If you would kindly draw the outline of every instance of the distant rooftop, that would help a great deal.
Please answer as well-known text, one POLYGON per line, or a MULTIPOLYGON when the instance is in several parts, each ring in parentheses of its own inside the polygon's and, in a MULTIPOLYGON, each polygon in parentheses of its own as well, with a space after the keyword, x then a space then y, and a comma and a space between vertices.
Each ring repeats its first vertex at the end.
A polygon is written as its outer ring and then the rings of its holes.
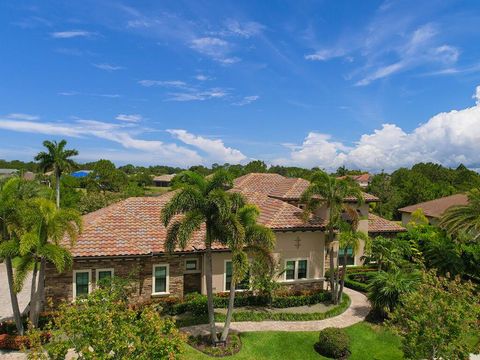
POLYGON ((468 197, 464 194, 457 194, 433 200, 412 205, 404 207, 399 209, 400 212, 407 213, 411 213, 420 208, 427 217, 437 218, 441 217, 444 212, 449 208, 453 206, 462 205, 468 205, 468 197))
POLYGON ((163 174, 165 175, 155 176, 153 179, 153 181, 163 181, 168 182, 172 180, 175 176, 177 174, 163 174))

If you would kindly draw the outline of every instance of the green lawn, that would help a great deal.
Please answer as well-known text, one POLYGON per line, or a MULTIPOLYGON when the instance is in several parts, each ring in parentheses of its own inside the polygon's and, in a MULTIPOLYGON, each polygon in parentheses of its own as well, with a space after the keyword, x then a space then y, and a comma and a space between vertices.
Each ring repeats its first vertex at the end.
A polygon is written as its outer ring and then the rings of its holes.
MULTIPOLYGON (((299 359, 304 360, 317 359, 327 359, 316 353, 313 347, 318 338, 318 332, 254 332, 241 335, 243 345, 242 350, 237 355, 224 358, 237 360, 244 359, 254 359, 258 360, 277 359, 299 359)), ((363 322, 345 329, 351 337, 351 346, 352 354, 349 360, 365 360, 388 359, 392 360, 404 358, 400 349, 400 342, 399 338, 380 327, 363 322)), ((213 359, 188 346, 184 359, 204 359, 213 359)))

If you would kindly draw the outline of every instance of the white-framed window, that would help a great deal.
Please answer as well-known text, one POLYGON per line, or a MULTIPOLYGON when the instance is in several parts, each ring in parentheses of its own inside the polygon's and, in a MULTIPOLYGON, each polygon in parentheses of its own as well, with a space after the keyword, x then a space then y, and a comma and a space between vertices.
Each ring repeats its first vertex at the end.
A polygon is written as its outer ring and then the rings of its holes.
POLYGON ((106 279, 112 279, 114 275, 114 269, 112 268, 107 268, 103 269, 96 269, 96 282, 97 284, 103 280, 106 279))
POLYGON ((292 281, 306 279, 308 278, 308 259, 285 259, 285 271, 284 273, 285 281, 292 281))
POLYGON ((190 273, 200 272, 199 271, 199 260, 196 258, 192 259, 186 259, 185 262, 185 272, 190 273))
MULTIPOLYGON (((224 265, 224 291, 230 291, 232 276, 233 272, 232 261, 230 260, 225 260, 224 265)), ((242 281, 236 283, 235 289, 241 291, 250 289, 250 274, 248 273, 242 281)))
POLYGON ((153 266, 152 277, 152 295, 169 294, 169 264, 157 264, 153 266))
POLYGON ((73 299, 80 297, 84 297, 88 295, 92 291, 91 274, 91 269, 85 269, 81 270, 73 270, 73 299))

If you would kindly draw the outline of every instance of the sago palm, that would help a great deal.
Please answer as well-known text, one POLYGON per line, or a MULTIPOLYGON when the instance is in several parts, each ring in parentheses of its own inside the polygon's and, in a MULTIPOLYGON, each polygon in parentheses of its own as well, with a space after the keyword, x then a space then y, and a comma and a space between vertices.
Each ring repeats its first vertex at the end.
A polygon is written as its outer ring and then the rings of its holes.
POLYGON ((39 166, 44 172, 46 171, 53 170, 56 181, 56 203, 57 207, 60 207, 60 179, 63 172, 70 170, 76 166, 75 162, 70 158, 78 155, 78 151, 74 149, 64 149, 67 143, 65 139, 59 142, 46 140, 42 143, 47 150, 47 152, 43 151, 37 154, 34 160, 39 161, 39 166))
POLYGON ((327 233, 327 245, 329 249, 329 261, 330 265, 329 278, 332 300, 335 304, 338 298, 334 275, 335 271, 334 255, 335 249, 335 232, 342 220, 342 215, 346 210, 349 212, 356 211, 344 201, 348 197, 352 197, 356 199, 358 203, 363 203, 363 197, 359 185, 348 179, 337 179, 324 172, 320 171, 313 174, 310 185, 301 196, 301 202, 307 205, 304 212, 306 219, 313 212, 314 212, 324 205, 327 209, 328 214, 327 233))
POLYGON ((15 231, 20 240, 19 245, 19 252, 21 256, 21 261, 17 270, 16 286, 21 287, 26 274, 33 265, 30 307, 30 321, 34 326, 38 326, 38 317, 43 305, 44 293, 45 272, 47 262, 52 263, 60 273, 72 265, 72 257, 69 251, 64 245, 63 240, 67 238, 72 246, 82 229, 82 220, 80 215, 77 211, 70 209, 58 209, 53 202, 45 199, 38 198, 26 201, 21 210, 22 222, 20 227, 15 231), (38 275, 38 285, 36 279, 38 275))
POLYGON ((480 238, 480 189, 476 188, 467 193, 468 201, 467 205, 454 206, 448 209, 442 216, 439 223, 439 226, 445 229, 449 235, 453 236, 457 239, 462 239, 465 235, 473 240, 478 242, 480 238))
POLYGON ((226 171, 220 169, 211 178, 207 179, 196 173, 190 171, 186 171, 178 175, 174 180, 174 186, 177 191, 163 209, 161 214, 163 225, 167 228, 166 251, 173 252, 177 247, 185 248, 196 231, 205 226, 205 262, 208 314, 212 341, 216 343, 218 339, 215 326, 212 282, 212 247, 213 243, 222 239, 223 235, 227 232, 226 225, 230 223, 232 212, 232 196, 224 190, 232 186, 232 179, 226 171), (180 213, 183 217, 174 219, 180 213))
POLYGON ((401 295, 410 292, 415 291, 420 282, 420 275, 416 272, 406 272, 399 269, 396 269, 388 272, 382 271, 377 272, 368 286, 368 292, 367 296, 373 307, 375 309, 384 314, 393 311, 398 304, 401 295))

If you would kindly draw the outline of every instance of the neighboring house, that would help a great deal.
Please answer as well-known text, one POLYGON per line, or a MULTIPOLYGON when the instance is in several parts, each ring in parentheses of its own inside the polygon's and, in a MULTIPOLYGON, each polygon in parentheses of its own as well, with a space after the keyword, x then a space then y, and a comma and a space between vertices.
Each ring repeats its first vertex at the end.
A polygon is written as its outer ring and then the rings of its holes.
POLYGON ((359 185, 362 189, 366 189, 370 184, 373 176, 367 173, 363 173, 365 174, 357 175, 353 175, 341 176, 336 179, 344 179, 348 177, 352 179, 359 184, 359 185))
POLYGON ((16 175, 18 172, 18 170, 16 169, 0 169, 0 179, 10 177, 16 175))
POLYGON ((93 170, 79 170, 72 173, 71 174, 72 177, 77 178, 84 178, 88 176, 92 171, 93 170))
POLYGON ((174 178, 176 174, 163 174, 165 175, 155 176, 153 179, 153 181, 156 187, 170 187, 172 179, 174 178))
MULTIPOLYGON (((56 301, 63 299, 71 300, 92 290, 96 282, 103 277, 113 275, 125 277, 130 276, 136 283, 135 298, 145 301, 166 295, 181 296, 190 292, 206 293, 204 262, 204 229, 197 231, 186 249, 178 249, 172 254, 167 254, 164 249, 167 232, 161 221, 161 210, 175 193, 169 192, 157 197, 144 197, 130 198, 84 216, 84 230, 71 250, 74 258, 73 269, 58 275, 53 265, 48 265, 46 275, 46 295, 56 301)), ((249 202, 258 206, 260 213, 258 222, 272 229, 276 237, 276 245, 273 252, 280 269, 285 270, 278 280, 286 286, 298 289, 323 287, 325 272, 328 266, 325 232, 327 209, 322 208, 305 222, 302 217, 300 197, 309 184, 305 179, 288 178, 275 174, 249 174, 235 180, 233 191, 243 192, 249 202)), ((225 246, 215 242, 213 249, 213 292, 228 291, 231 277, 231 254, 225 246)), ((375 196, 364 194, 366 203, 357 206, 361 216, 360 229, 370 232, 370 223, 375 233, 393 233, 405 230, 394 223, 368 213, 368 202, 379 201, 375 196)), ((349 257, 349 264, 360 264, 360 258, 363 254, 363 245, 358 254, 349 257)), ((344 199, 355 207, 356 199, 344 199)), ((238 287, 248 286, 243 282, 238 287)))
POLYGON ((439 219, 447 209, 453 206, 460 205, 464 205, 468 204, 468 199, 467 195, 463 194, 457 194, 433 200, 412 205, 404 207, 399 209, 402 215, 402 223, 405 227, 411 220, 411 215, 415 210, 421 209, 429 221, 430 224, 435 225, 438 223, 439 219))

